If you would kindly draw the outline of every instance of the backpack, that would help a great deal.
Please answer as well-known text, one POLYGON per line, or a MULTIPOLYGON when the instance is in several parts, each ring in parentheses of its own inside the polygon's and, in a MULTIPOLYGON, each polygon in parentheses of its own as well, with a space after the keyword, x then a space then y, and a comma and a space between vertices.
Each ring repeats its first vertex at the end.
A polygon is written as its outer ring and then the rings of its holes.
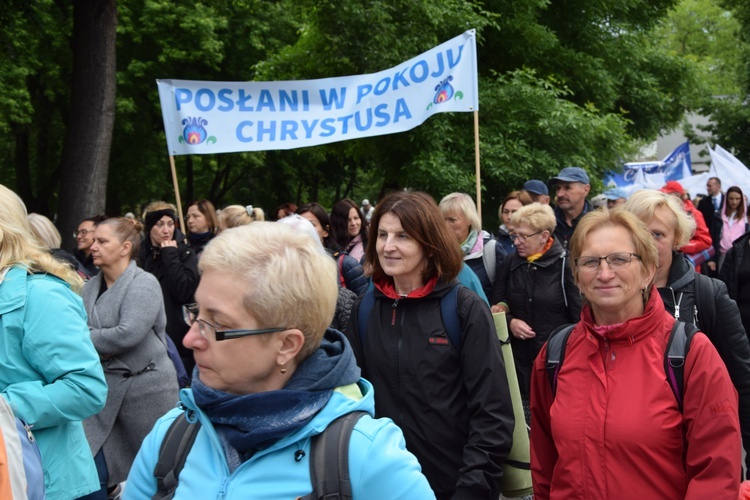
MULTIPOLYGON (((684 364, 693 336, 700 330, 694 325, 680 321, 675 321, 669 337, 667 348, 664 357, 664 367, 667 380, 677 400, 680 411, 683 411, 684 379, 684 364)), ((564 358, 568 339, 576 324, 561 326, 553 331, 547 343, 546 362, 546 367, 553 398, 556 396, 557 380, 564 358)))
POLYGON ((716 306, 714 294, 714 279, 695 272, 694 287, 694 306, 695 316, 698 320, 701 330, 710 338, 715 329, 716 323, 716 306))
MULTIPOLYGON (((461 321, 458 312, 457 298, 458 292, 462 285, 459 283, 452 287, 450 291, 443 296, 440 300, 441 315, 442 321, 448 337, 452 346, 460 353, 462 344, 461 331, 461 321)), ((369 288, 364 294, 359 308, 357 317, 360 340, 363 346, 366 335, 368 319, 373 308, 375 300, 373 288, 369 288)))
POLYGON ((486 270, 490 283, 494 283, 496 274, 496 267, 497 259, 496 254, 497 250, 496 246, 497 242, 494 238, 490 238, 484 242, 483 252, 482 256, 484 269, 486 270))
POLYGON ((16 417, 4 397, 0 396, 0 498, 32 500, 43 500, 45 496, 44 474, 41 456, 38 446, 29 426, 24 422, 16 417))
MULTIPOLYGON (((313 437, 311 444, 310 471, 313 490, 310 494, 303 496, 299 500, 335 500, 352 498, 352 491, 349 474, 349 443, 352 432, 357 422, 367 412, 355 411, 339 417, 330 423, 323 432, 313 437)), ((151 500, 168 500, 173 498, 178 485, 179 475, 184 466, 201 425, 199 421, 189 422, 186 417, 186 413, 182 412, 172 423, 166 433, 160 447, 158 460, 153 473, 157 481, 157 491, 151 500)), ((295 454, 295 460, 301 460, 305 453, 299 450, 295 454)))

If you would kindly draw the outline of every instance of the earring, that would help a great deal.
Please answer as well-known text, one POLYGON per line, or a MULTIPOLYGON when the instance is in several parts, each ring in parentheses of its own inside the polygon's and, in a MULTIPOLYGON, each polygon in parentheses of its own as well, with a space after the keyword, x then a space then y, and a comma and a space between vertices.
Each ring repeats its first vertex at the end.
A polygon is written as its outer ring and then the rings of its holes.
POLYGON ((284 367, 283 363, 281 368, 280 371, 281 374, 285 374, 287 373, 287 369, 285 368, 284 367))

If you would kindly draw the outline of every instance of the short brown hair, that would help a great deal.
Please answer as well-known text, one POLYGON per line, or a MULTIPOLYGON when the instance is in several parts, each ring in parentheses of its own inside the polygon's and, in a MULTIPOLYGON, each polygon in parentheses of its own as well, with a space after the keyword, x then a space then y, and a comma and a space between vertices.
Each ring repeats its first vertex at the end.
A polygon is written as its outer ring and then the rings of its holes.
POLYGON ((202 215, 206 218, 209 228, 209 232, 212 234, 217 234, 219 227, 219 223, 215 208, 211 201, 205 199, 201 199, 195 201, 188 205, 186 212, 191 206, 195 206, 202 215))
POLYGON ((451 281, 456 278, 463 264, 462 252, 454 236, 448 227, 434 199, 424 192, 398 191, 388 195, 376 206, 369 229, 369 242, 365 255, 365 268, 367 273, 371 275, 375 282, 388 277, 381 267, 377 252, 377 238, 380 220, 384 214, 390 213, 399 218, 404 231, 418 243, 424 251, 427 263, 421 278, 426 282, 437 276, 446 281, 451 281))

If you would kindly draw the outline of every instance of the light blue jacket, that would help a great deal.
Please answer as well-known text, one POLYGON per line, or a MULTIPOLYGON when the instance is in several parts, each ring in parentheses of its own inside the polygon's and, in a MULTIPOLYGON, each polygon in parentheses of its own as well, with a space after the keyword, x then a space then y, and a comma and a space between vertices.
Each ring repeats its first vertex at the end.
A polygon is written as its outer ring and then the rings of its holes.
MULTIPOLYGON (((311 437, 322 432, 329 423, 339 416, 357 410, 369 412, 357 422, 350 441, 349 466, 353 495, 358 500, 411 499, 435 499, 434 495, 427 482, 415 457, 406 450, 402 431, 389 419, 373 419, 374 401, 372 384, 360 378, 360 383, 337 389, 327 404, 306 426, 256 454, 230 474, 218 436, 205 415, 196 408, 190 389, 181 390, 182 401, 188 412, 200 419, 202 425, 180 476, 174 500, 240 499, 276 499, 290 500, 312 492, 309 461, 311 437), (304 450, 304 457, 299 461, 294 460, 297 450, 304 450)), ((156 482, 153 473, 162 440, 169 426, 182 410, 176 408, 161 418, 144 441, 129 475, 123 496, 123 500, 140 500, 152 497, 156 490, 156 482)))
POLYGON ((0 285, 0 390, 17 417, 31 425, 42 456, 48 500, 72 499, 99 489, 98 476, 82 426, 81 421, 101 410, 106 402, 107 388, 99 358, 91 342, 82 300, 60 279, 48 275, 36 274, 29 275, 23 267, 12 267, 0 285))

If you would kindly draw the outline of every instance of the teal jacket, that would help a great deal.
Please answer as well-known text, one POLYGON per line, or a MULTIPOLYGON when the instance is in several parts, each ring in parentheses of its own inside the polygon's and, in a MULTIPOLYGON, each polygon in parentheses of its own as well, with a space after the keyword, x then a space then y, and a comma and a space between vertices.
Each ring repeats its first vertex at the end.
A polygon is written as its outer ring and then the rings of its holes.
POLYGON ((145 439, 133 465, 125 487, 123 500, 139 500, 151 498, 156 490, 156 481, 153 475, 161 443, 169 426, 182 411, 188 411, 188 419, 199 419, 202 424, 180 475, 174 500, 250 499, 267 500, 287 500, 300 497, 312 491, 309 460, 311 438, 324 430, 328 424, 341 415, 358 410, 370 413, 358 420, 350 440, 349 461, 350 479, 354 498, 359 500, 434 499, 434 495, 415 457, 406 450, 402 432, 389 418, 373 419, 374 401, 372 384, 361 378, 359 383, 336 389, 326 406, 305 426, 255 454, 230 474, 218 435, 205 414, 195 406, 191 390, 185 388, 180 393, 185 410, 173 409, 159 420, 152 431, 145 439))
POLYGON ((41 274, 28 274, 24 267, 12 267, 0 284, 0 391, 12 408, 16 416, 30 424, 39 446, 43 462, 47 500, 59 500, 76 498, 99 489, 99 483, 91 452, 80 421, 102 410, 106 400, 107 387, 99 358, 92 344, 82 301, 65 282, 55 277, 41 274))

